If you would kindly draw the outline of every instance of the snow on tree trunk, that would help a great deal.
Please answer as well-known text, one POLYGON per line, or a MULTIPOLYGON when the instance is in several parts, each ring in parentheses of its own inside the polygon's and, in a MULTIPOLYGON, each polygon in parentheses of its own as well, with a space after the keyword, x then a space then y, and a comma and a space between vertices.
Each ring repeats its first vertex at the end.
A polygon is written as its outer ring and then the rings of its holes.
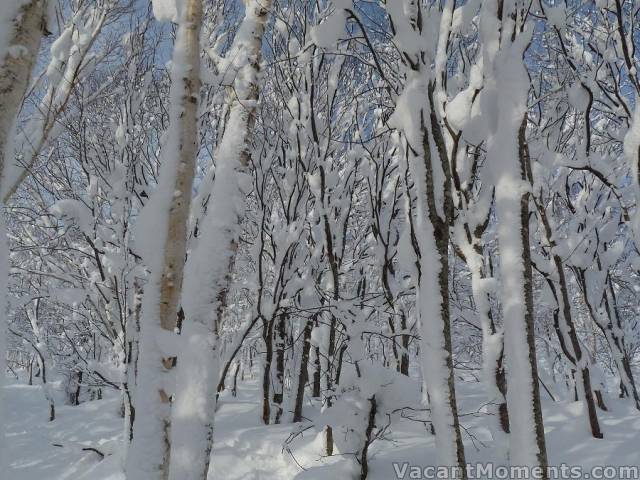
MULTIPOLYGON (((72 17, 50 48, 51 58, 44 74, 49 82, 46 92, 26 124, 14 140, 16 151, 20 151, 23 156, 21 163, 12 162, 4 165, 0 197, 5 203, 14 194, 20 185, 29 174, 31 168, 48 143, 61 132, 58 121, 69 103, 76 86, 94 70, 97 64, 96 59, 90 52, 104 25, 108 16, 115 8, 115 4, 111 3, 92 2, 91 4, 77 4, 72 17)), ((42 34, 46 27, 46 1, 31 1, 27 6, 33 6, 33 15, 22 16, 23 21, 29 21, 28 27, 21 32, 24 48, 14 48, 13 52, 25 55, 25 63, 19 57, 16 63, 21 72, 29 62, 29 56, 37 54, 42 34)), ((26 85, 20 88, 26 90, 26 85)))
MULTIPOLYGON (((0 181, 0 199, 6 189, 6 166, 13 158, 12 137, 15 131, 15 122, 31 76, 45 26, 46 0, 33 0, 26 2, 15 0, 7 0, 0 5, 0 181)), ((0 201, 0 209, 2 213, 0 221, 0 419, 4 418, 3 386, 6 368, 5 358, 6 346, 6 319, 7 301, 6 297, 8 278, 8 256, 7 235, 4 217, 4 204, 0 201)), ((4 421, 0 421, 0 452, 4 451, 3 445, 4 437, 4 421)), ((2 453, 0 453, 0 470, 4 467, 4 459, 2 453)))
POLYGON ((35 63, 46 22, 46 5, 44 0, 32 0, 27 3, 15 0, 8 0, 5 5, 0 6, 0 80, 0 139, 0 173, 3 179, 3 185, 2 192, 6 191, 4 175, 5 170, 4 165, 10 161, 13 154, 10 147, 11 137, 14 133, 14 123, 19 111, 24 95, 29 84, 32 69, 35 63))
POLYGON ((162 146, 159 185, 141 214, 138 227, 139 241, 150 272, 150 278, 144 289, 141 320, 138 380, 135 409, 136 413, 131 447, 128 452, 126 468, 128 477, 143 480, 166 479, 169 474, 171 441, 171 397, 173 393, 171 372, 175 365, 175 333, 183 276, 186 250, 187 228, 198 144, 197 127, 197 113, 200 84, 200 53, 199 40, 202 17, 202 0, 189 0, 180 9, 171 70, 169 129, 162 146))
POLYGON ((469 242, 463 247, 465 259, 471 273, 471 286, 474 300, 482 331, 483 380, 487 394, 488 408, 492 419, 491 432, 497 448, 499 457, 506 459, 508 448, 509 418, 505 395, 506 389, 504 366, 504 344, 503 331, 497 329, 493 320, 489 295, 494 287, 494 282, 483 274, 482 267, 481 243, 479 238, 475 241, 469 242))
MULTIPOLYGON (((449 227, 441 224, 434 228, 426 201, 428 181, 416 180, 418 195, 416 227, 421 254, 421 274, 418 285, 416 301, 420 328, 421 348, 421 365, 429 396, 431 416, 435 430, 438 460, 441 465, 456 466, 462 468, 460 478, 464 478, 465 461, 458 417, 454 383, 449 310, 448 277, 448 236, 443 232, 449 227)), ((428 179, 425 157, 431 154, 425 149, 422 155, 409 160, 412 165, 412 175, 417 179, 428 179)))
POLYGON ((575 268, 576 274, 589 315, 601 331, 610 349, 620 379, 621 397, 630 397, 634 402, 636 409, 640 410, 640 398, 632 370, 625 340, 625 332, 620 320, 618 309, 616 305, 617 300, 614 291, 609 272, 604 268, 599 254, 596 263, 599 272, 589 271, 583 268, 575 268), (596 287, 590 283, 601 284, 593 279, 599 276, 606 278, 604 288, 608 287, 608 292, 596 287), (598 298, 604 303, 605 311, 593 307, 598 305, 598 298), (608 299, 611 294, 611 300, 608 299))
MULTIPOLYGON (((640 92, 638 92, 635 98, 635 108, 633 114, 632 122, 630 127, 624 138, 624 153, 626 158, 630 165, 632 174, 633 186, 633 191, 635 195, 637 205, 640 205, 640 113, 640 92)), ((633 230, 637 244, 640 240, 640 208, 636 206, 635 214, 632 223, 633 230)))
MULTIPOLYGON (((624 152, 627 159, 631 166, 636 204, 636 211, 632 222, 632 226, 636 241, 636 246, 640 241, 640 198, 640 91, 636 93, 635 102, 635 107, 631 126, 624 139, 624 152)), ((634 379, 627 352, 623 349, 624 342, 624 338, 616 338, 615 333, 615 329, 611 329, 607 335, 612 337, 611 343, 615 345, 617 351, 613 352, 618 368, 622 383, 628 395, 632 395, 637 409, 640 410, 640 397, 634 379)))
MULTIPOLYGON (((455 467, 456 478, 466 478, 466 465, 457 409, 453 366, 449 304, 449 244, 453 207, 451 192, 451 170, 434 97, 438 80, 433 78, 433 69, 426 62, 426 55, 418 41, 431 42, 431 32, 423 31, 424 13, 422 5, 412 2, 398 2, 386 5, 396 32, 396 39, 406 61, 404 89, 389 123, 400 131, 406 140, 406 155, 417 192, 415 229, 421 255, 416 296, 417 313, 420 329, 420 361, 427 388, 436 437, 437 457, 440 465, 455 467)), ((439 44, 446 45, 453 6, 453 2, 446 2, 440 18, 439 44)), ((436 61, 438 72, 445 76, 442 61, 436 61)))
MULTIPOLYGON (((573 371, 580 375, 579 385, 580 397, 586 402, 587 410, 587 419, 594 438, 604 438, 599 425, 589 369, 591 362, 588 355, 583 354, 583 348, 577 334, 571 308, 571 301, 569 295, 569 289, 562 260, 558 253, 554 251, 556 244, 550 222, 544 207, 538 204, 538 213, 543 225, 547 241, 550 246, 550 254, 558 281, 560 292, 559 296, 554 283, 550 278, 546 279, 558 305, 558 310, 554 316, 556 320, 555 328, 563 352, 573 367, 573 371)), ((525 165, 526 169, 530 170, 530 165, 525 165)))
POLYGON ((49 421, 55 420, 55 399, 51 383, 48 380, 47 374, 51 372, 51 368, 53 363, 47 342, 41 327, 40 316, 40 309, 41 299, 35 299, 33 302, 33 309, 25 308, 26 315, 30 323, 34 340, 33 346, 36 351, 41 374, 42 386, 43 392, 49 408, 49 421))
MULTIPOLYGON (((9 250, 7 242, 7 234, 5 217, 3 213, 0 216, 0 469, 4 469, 5 459, 3 452, 7 451, 3 446, 5 439, 5 403, 3 398, 4 394, 4 384, 7 370, 6 359, 6 344, 7 322, 6 316, 7 308, 7 294, 9 268, 8 264, 9 254, 9 250)), ((0 207, 3 211, 3 205, 0 203, 0 207)), ((30 376, 32 367, 30 365, 30 376)))
POLYGON ((526 183, 524 159, 526 145, 525 130, 529 81, 523 59, 524 53, 530 42, 532 27, 520 24, 523 20, 518 14, 516 2, 512 0, 503 3, 487 2, 483 7, 481 29, 486 84, 481 102, 490 129, 487 142, 488 173, 495 186, 495 208, 498 224, 501 282, 501 298, 504 316, 505 347, 508 386, 507 400, 510 416, 510 460, 512 465, 544 468, 543 478, 547 478, 547 459, 539 392, 533 318, 533 292, 529 238, 529 194, 526 183))
POLYGON ((228 291, 240 234, 240 221, 244 215, 248 164, 250 159, 249 138, 255 126, 263 32, 269 17, 272 2, 252 0, 246 4, 245 17, 237 33, 227 58, 232 59, 229 69, 236 72, 233 91, 229 94, 229 116, 221 142, 216 152, 215 178, 206 212, 200 223, 200 232, 187 262, 182 303, 185 314, 178 357, 177 392, 173 414, 173 423, 170 478, 174 480, 206 480, 212 448, 216 391, 218 379, 218 338, 223 314, 227 304, 228 291))

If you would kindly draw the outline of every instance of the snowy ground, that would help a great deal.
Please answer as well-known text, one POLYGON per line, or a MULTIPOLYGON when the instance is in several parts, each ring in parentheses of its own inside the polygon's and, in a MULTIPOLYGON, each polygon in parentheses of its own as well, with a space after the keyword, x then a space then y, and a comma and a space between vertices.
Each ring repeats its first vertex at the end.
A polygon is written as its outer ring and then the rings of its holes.
MULTIPOLYGON (((59 406, 55 422, 46 422, 47 407, 39 387, 13 383, 5 388, 10 414, 8 424, 8 444, 9 474, 0 477, 15 480, 123 480, 119 443, 123 421, 118 417, 119 403, 117 397, 85 403, 77 407, 59 406), (82 449, 88 447, 96 448, 106 455, 104 459, 93 451, 82 449)), ((241 383, 237 399, 225 394, 217 419, 215 450, 210 478, 229 480, 315 480, 329 478, 346 479, 352 464, 346 457, 338 455, 324 460, 319 459, 322 448, 321 433, 308 429, 290 445, 291 453, 282 448, 294 427, 288 424, 263 427, 259 421, 258 390, 255 382, 241 383)), ((605 440, 590 439, 580 402, 544 402, 544 415, 550 464, 582 465, 586 471, 597 465, 640 465, 638 450, 640 443, 640 415, 628 404, 617 399, 608 398, 609 413, 600 412, 605 440)), ((375 442, 371 449, 370 480, 389 480, 395 478, 393 462, 408 462, 414 465, 428 466, 434 459, 434 442, 422 423, 399 420, 387 440, 375 442)), ((468 463, 493 461, 488 455, 491 450, 485 446, 490 438, 486 425, 486 416, 474 413, 482 401, 481 389, 475 385, 463 384, 458 387, 462 400, 463 424, 467 431, 465 441, 468 463)))
POLYGON ((106 455, 104 462, 96 452, 81 449, 89 447, 95 448, 106 454, 117 451, 123 422, 118 418, 119 403, 117 398, 88 402, 77 407, 61 406, 57 408, 57 419, 53 422, 47 422, 48 407, 40 387, 13 383, 7 386, 5 392, 8 413, 7 434, 7 457, 10 467, 10 475, 0 477, 15 480, 115 480, 119 477, 113 474, 117 469, 116 455, 106 455))

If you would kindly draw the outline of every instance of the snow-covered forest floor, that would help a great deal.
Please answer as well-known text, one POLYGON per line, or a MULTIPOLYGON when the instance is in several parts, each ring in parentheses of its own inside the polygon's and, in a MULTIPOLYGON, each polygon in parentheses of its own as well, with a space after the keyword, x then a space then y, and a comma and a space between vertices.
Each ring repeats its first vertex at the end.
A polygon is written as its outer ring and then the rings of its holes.
MULTIPOLYGON (((29 386, 22 381, 10 380, 5 388, 10 414, 8 420, 8 443, 9 472, 3 478, 14 480, 124 480, 121 451, 123 422, 119 415, 120 401, 117 395, 75 406, 60 406, 54 422, 47 422, 47 403, 39 385, 29 386), (104 457, 94 451, 86 448, 97 449, 104 457)), ((228 480, 310 480, 346 478, 353 464, 340 452, 329 459, 323 456, 323 434, 311 428, 304 431, 291 442, 287 442, 293 432, 308 425, 297 426, 286 424, 264 426, 260 420, 258 383, 253 378, 239 383, 237 397, 232 397, 228 391, 222 396, 216 418, 216 431, 210 477, 228 480)), ((597 466, 640 466, 638 447, 640 443, 640 416, 630 402, 607 398, 608 412, 600 412, 605 439, 600 441, 589 436, 582 403, 570 401, 552 401, 547 397, 542 399, 548 453, 551 465, 581 466, 585 473, 597 466)), ((425 417, 409 408, 421 408, 417 402, 399 413, 386 439, 374 442, 371 448, 369 479, 374 480, 389 480, 397 477, 393 463, 426 466, 436 464, 434 439, 423 422, 416 421, 425 417)), ((459 382, 457 386, 462 394, 461 416, 468 464, 501 462, 495 456, 486 416, 482 411, 483 392, 480 383, 459 382)))

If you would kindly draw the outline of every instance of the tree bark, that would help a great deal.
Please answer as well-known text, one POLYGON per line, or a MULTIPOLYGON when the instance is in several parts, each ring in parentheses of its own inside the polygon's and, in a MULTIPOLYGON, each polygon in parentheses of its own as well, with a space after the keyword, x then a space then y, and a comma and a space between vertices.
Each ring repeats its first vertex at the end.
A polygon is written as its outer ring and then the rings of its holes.
POLYGON ((308 320, 305 326, 303 336, 303 345, 299 371, 298 376, 297 388, 294 406, 293 419, 291 420, 295 423, 301 421, 302 419, 304 396, 306 385, 309 379, 308 370, 309 361, 311 346, 311 334, 313 326, 313 322, 308 320))
MULTIPOLYGON (((28 87, 32 71, 39 49, 42 36, 45 29, 45 0, 31 0, 21 6, 15 18, 11 20, 14 28, 7 43, 8 48, 17 46, 19 54, 9 51, 0 52, 0 113, 0 183, 0 210, 4 209, 4 192, 10 187, 7 183, 7 165, 12 160, 13 150, 7 146, 11 143, 10 137, 15 131, 14 126, 26 91, 28 87)), ((3 217, 0 221, 0 311, 6 311, 6 295, 8 279, 8 266, 9 250, 7 245, 5 221, 3 217)), ((6 334, 7 326, 4 314, 0 319, 0 390, 0 446, 2 450, 4 441, 4 405, 2 390, 6 368, 6 334)), ((2 19, 3 28, 7 28, 8 19, 2 19)), ((4 461, 0 455, 0 463, 4 461)))
POLYGON ((273 395, 273 402, 276 409, 274 417, 274 423, 278 424, 282 415, 284 394, 285 345, 286 339, 285 333, 287 316, 286 314, 281 314, 278 319, 278 323, 276 331, 276 364, 275 381, 273 395))
MULTIPOLYGON (((151 263, 151 279, 145 288, 141 325, 141 337, 139 361, 139 386, 136 397, 136 422, 134 426, 132 443, 127 460, 127 476, 141 480, 163 480, 169 478, 171 463, 171 400, 173 392, 167 389, 169 373, 176 365, 175 354, 162 351, 157 343, 158 334, 170 338, 176 334, 179 306, 182 288, 187 241, 187 230, 198 146, 198 102, 200 86, 200 52, 199 39, 202 20, 202 0, 189 0, 181 8, 173 54, 174 66, 171 72, 171 88, 170 133, 163 148, 159 187, 150 202, 162 207, 166 222, 159 231, 145 233, 161 237, 162 244, 161 258, 151 263)), ((157 211, 147 210, 147 215, 157 215, 157 211)), ((157 222, 159 218, 149 218, 147 222, 157 222)))
MULTIPOLYGON (((182 300, 185 316, 181 334, 182 346, 179 352, 176 397, 173 412, 173 427, 172 460, 170 474, 170 480, 207 480, 213 445, 213 434, 220 345, 218 340, 228 303, 235 262, 246 205, 247 192, 243 183, 251 158, 251 139, 256 121, 256 109, 259 98, 258 82, 264 31, 271 12, 271 0, 250 0, 245 3, 245 15, 238 34, 228 54, 239 60, 235 80, 228 90, 229 113, 225 129, 216 151, 215 175, 206 208, 198 225, 198 233, 187 262, 182 300)), ((202 0, 198 0, 198 13, 202 14, 202 0)), ((194 54, 194 63, 200 58, 194 54)))
MULTIPOLYGON (((563 352, 575 370, 579 371, 581 377, 577 381, 581 386, 580 393, 587 406, 587 416, 592 436, 599 439, 604 438, 600 429, 588 365, 575 329, 571 308, 571 302, 569 296, 569 291, 562 260, 558 254, 553 251, 556 244, 551 226, 544 205, 540 205, 534 200, 550 246, 550 255, 557 274, 560 291, 560 295, 557 294, 555 286, 551 279, 546 280, 558 304, 559 314, 555 316, 556 322, 556 330, 563 352)), ((526 154, 523 161, 528 162, 530 158, 526 154)), ((529 172, 531 167, 527 163, 526 168, 529 172)))
MULTIPOLYGON (((18 54, 11 52, 0 52, 4 57, 0 66, 0 117, 0 176, 4 175, 6 163, 13 160, 5 156, 12 154, 7 149, 10 138, 14 131, 14 124, 17 117, 25 94, 28 87, 33 67, 38 54, 42 37, 46 30, 46 15, 45 0, 31 0, 20 7, 17 17, 12 23, 14 28, 8 46, 18 47, 18 54)), ((4 197, 4 193, 8 185, 4 185, 4 180, 0 198, 4 197)))

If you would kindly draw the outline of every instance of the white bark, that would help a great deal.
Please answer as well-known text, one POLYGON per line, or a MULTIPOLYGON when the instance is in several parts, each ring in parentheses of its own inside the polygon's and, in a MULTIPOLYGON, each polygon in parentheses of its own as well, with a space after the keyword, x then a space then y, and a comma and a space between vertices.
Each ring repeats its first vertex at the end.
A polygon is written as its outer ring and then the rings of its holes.
POLYGON ((139 360, 139 380, 136 398, 137 402, 132 444, 128 453, 126 469, 128 477, 137 480, 155 480, 168 478, 170 467, 172 378, 169 374, 174 365, 175 331, 183 277, 187 235, 187 226, 192 194, 192 187, 198 146, 197 125, 197 113, 200 84, 200 56, 199 39, 202 20, 202 0, 190 0, 181 7, 171 69, 170 112, 170 125, 161 156, 160 182, 150 201, 142 212, 139 225, 147 262, 151 271, 150 279, 144 290, 141 324, 139 360))
POLYGON ((416 232, 420 253, 420 274, 416 282, 416 302, 421 341, 421 365, 428 393, 436 439, 438 465, 457 467, 454 478, 466 478, 465 458, 457 410, 452 355, 449 309, 448 277, 449 273, 448 257, 449 231, 452 211, 450 166, 439 121, 441 107, 432 97, 443 95, 442 86, 446 63, 445 57, 453 8, 453 1, 445 2, 442 12, 435 9, 427 11, 429 15, 440 15, 437 46, 430 45, 432 33, 423 28, 427 10, 415 1, 387 3, 386 7, 394 24, 398 46, 407 60, 405 85, 401 96, 397 99, 395 111, 390 120, 390 125, 400 130, 407 142, 407 158, 416 187, 416 232), (426 50, 435 50, 435 71, 428 63, 426 50))
MULTIPOLYGON (((29 118, 20 134, 15 136, 15 150, 20 152, 23 158, 19 164, 12 162, 4 165, 0 197, 4 203, 8 201, 28 175, 32 166, 50 141, 62 131, 58 122, 70 99, 76 85, 91 72, 98 62, 95 57, 89 54, 92 47, 101 31, 114 4, 98 5, 89 2, 79 6, 51 47, 51 59, 44 74, 49 82, 46 92, 33 115, 29 118)), ((46 1, 33 1, 27 5, 33 5, 35 18, 29 17, 29 25, 22 34, 24 38, 21 44, 29 44, 27 58, 33 53, 32 65, 38 52, 39 44, 45 24, 46 1)), ((19 70, 25 70, 24 62, 18 60, 19 70)), ((23 88, 23 94, 28 84, 28 79, 23 88)), ((25 53, 25 48, 17 51, 25 53)))
POLYGON ((498 236, 500 252, 501 298, 503 307, 508 386, 507 401, 511 421, 510 458, 512 465, 546 468, 546 455, 539 398, 532 308, 530 266, 524 259, 529 258, 528 217, 528 193, 521 151, 524 134, 520 129, 526 114, 529 82, 523 59, 524 52, 530 42, 532 26, 512 38, 512 32, 518 31, 523 20, 516 15, 516 1, 504 1, 501 22, 498 18, 498 3, 489 1, 484 7, 481 29, 486 86, 483 92, 485 105, 495 106, 487 120, 491 128, 487 141, 487 157, 491 163, 488 181, 495 185, 495 207, 498 224, 498 236))
POLYGON ((240 222, 244 214, 246 194, 243 181, 249 158, 249 139, 255 123, 255 107, 258 96, 258 76, 264 30, 271 7, 271 0, 253 0, 246 3, 246 13, 229 54, 235 63, 232 68, 236 71, 233 90, 229 95, 230 111, 224 134, 215 156, 216 162, 215 177, 206 213, 200 222, 200 233, 190 254, 186 269, 182 302, 185 314, 181 345, 178 358, 176 399, 173 414, 173 422, 170 479, 175 480, 206 480, 212 451, 216 388, 218 381, 218 334, 226 302, 240 230, 240 222))
MULTIPOLYGON (((19 8, 15 19, 2 19, 1 28, 10 32, 5 52, 0 50, 1 61, 0 66, 0 119, 0 171, 3 177, 5 170, 4 165, 8 162, 8 158, 12 153, 8 147, 14 131, 14 124, 22 103, 23 98, 28 87, 32 69, 39 50, 45 22, 45 0, 32 0, 19 8)), ((3 9, 0 14, 7 14, 3 9)), ((22 3, 12 0, 11 3, 22 3)))
MULTIPOLYGON (((13 155, 11 144, 15 128, 15 122, 31 77, 31 72, 39 49, 44 27, 46 9, 44 0, 32 0, 27 3, 9 0, 0 9, 0 26, 0 190, 5 182, 6 166, 13 155)), ((5 356, 6 348, 6 317, 7 301, 6 297, 8 278, 8 249, 4 216, 4 202, 0 202, 0 266, 0 419, 4 418, 3 386, 6 368, 5 356)), ((0 421, 0 471, 4 465, 3 449, 4 433, 4 421, 0 421)))

